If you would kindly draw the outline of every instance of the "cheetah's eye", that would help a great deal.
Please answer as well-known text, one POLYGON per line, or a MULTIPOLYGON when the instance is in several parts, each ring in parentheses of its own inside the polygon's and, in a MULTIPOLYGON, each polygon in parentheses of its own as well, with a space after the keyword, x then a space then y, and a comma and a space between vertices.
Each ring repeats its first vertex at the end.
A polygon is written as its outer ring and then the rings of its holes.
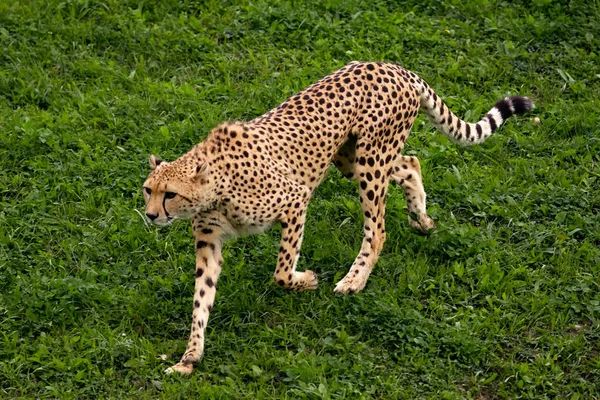
POLYGON ((150 188, 146 187, 144 189, 145 193, 149 196, 151 195, 152 191, 150 188))
POLYGON ((165 192, 165 197, 166 199, 170 199, 174 198, 177 194, 174 192, 165 192))

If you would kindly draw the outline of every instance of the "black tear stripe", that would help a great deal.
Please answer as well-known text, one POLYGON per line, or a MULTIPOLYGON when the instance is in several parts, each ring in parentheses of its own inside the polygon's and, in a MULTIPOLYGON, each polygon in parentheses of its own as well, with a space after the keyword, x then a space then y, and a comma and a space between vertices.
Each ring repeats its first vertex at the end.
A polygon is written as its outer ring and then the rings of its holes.
POLYGON ((165 213, 166 218, 169 219, 170 217, 170 216, 166 209, 166 196, 163 197, 163 201, 162 203, 163 209, 165 213))
POLYGON ((503 121, 505 121, 514 113, 511 109, 511 102, 509 98, 505 98, 498 101, 497 102, 494 107, 498 110, 501 116, 503 121))

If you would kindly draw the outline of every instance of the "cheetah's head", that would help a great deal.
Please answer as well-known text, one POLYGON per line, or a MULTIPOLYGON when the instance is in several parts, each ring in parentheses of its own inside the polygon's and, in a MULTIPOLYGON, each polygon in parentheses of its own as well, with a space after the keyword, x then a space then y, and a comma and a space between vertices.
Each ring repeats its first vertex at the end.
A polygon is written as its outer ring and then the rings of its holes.
POLYGON ((213 180, 211 178, 209 162, 198 156, 182 157, 172 162, 166 162, 155 156, 151 155, 149 160, 151 171, 143 186, 144 197, 146 204, 146 215, 151 222, 157 225, 166 225, 177 219, 189 218, 195 214, 209 209, 214 206, 216 199, 213 180))

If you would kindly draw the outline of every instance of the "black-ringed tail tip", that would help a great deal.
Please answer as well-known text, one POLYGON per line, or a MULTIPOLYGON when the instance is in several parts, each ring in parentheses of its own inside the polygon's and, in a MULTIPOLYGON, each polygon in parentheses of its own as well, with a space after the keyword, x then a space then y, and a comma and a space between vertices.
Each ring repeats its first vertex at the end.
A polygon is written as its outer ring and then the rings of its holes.
POLYGON ((499 100, 494 106, 479 122, 473 123, 465 122, 452 113, 443 101, 427 84, 423 82, 421 93, 421 109, 426 113, 433 124, 443 133, 450 138, 461 144, 467 145, 480 143, 484 141, 512 115, 517 115, 524 114, 534 109, 535 105, 529 97, 514 96, 508 97, 499 100))

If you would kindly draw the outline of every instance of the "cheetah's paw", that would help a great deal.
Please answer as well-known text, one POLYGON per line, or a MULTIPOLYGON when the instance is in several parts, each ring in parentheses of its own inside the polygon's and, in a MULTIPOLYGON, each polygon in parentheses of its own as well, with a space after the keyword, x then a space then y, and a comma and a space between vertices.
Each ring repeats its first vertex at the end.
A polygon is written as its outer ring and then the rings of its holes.
POLYGON ((168 368, 163 372, 166 374, 179 373, 185 375, 190 375, 193 371, 194 367, 192 363, 183 363, 179 362, 173 366, 168 368))
POLYGON ((318 279, 316 273, 310 270, 305 270, 303 273, 303 281, 301 285, 299 286, 298 290, 314 290, 317 288, 318 284, 318 279))
POLYGON ((353 294, 360 291, 365 287, 366 283, 366 279, 363 278, 354 274, 350 278, 350 273, 345 276, 342 280, 337 283, 334 289, 334 293, 339 294, 353 294))
POLYGON ((428 233, 436 228, 434 220, 426 214, 420 214, 419 218, 415 219, 411 216, 409 216, 409 222, 411 227, 424 233, 428 233))

